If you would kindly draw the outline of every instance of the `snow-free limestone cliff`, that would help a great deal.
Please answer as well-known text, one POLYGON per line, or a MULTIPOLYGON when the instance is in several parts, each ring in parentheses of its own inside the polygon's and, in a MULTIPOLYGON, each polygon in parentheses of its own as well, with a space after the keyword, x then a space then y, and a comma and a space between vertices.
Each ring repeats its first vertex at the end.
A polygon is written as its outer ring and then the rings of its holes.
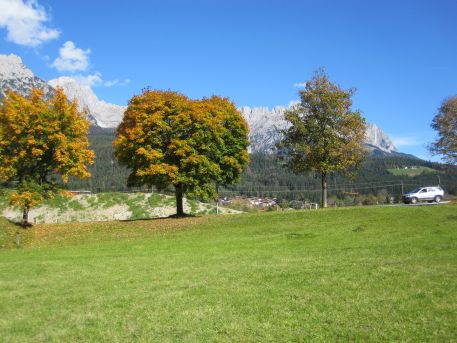
MULTIPOLYGON (((20 57, 12 55, 0 55, 0 100, 5 96, 7 89, 11 89, 23 95, 29 94, 32 88, 42 89, 47 97, 51 96, 57 87, 61 87, 70 100, 76 99, 81 110, 87 110, 91 121, 96 126, 103 128, 115 128, 121 121, 126 107, 108 103, 99 99, 90 87, 79 83, 75 78, 64 76, 47 82, 35 76, 33 72, 24 65, 20 57)), ((238 108, 246 120, 250 129, 251 152, 273 152, 276 143, 281 137, 281 130, 287 128, 287 123, 284 119, 284 113, 287 108, 282 106, 277 106, 270 110, 266 107, 258 107, 254 108, 246 107, 238 108)), ((370 151, 375 154, 388 154, 397 152, 396 148, 388 136, 378 127, 374 124, 368 124, 365 144, 370 151)))

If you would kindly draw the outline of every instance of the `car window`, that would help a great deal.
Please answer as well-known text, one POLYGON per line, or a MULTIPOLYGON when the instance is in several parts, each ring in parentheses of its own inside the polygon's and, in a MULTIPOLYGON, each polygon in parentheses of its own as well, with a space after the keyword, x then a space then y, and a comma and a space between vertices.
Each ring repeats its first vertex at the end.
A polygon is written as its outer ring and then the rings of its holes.
POLYGON ((421 192, 422 193, 428 192, 427 191, 426 187, 425 189, 422 189, 421 192))

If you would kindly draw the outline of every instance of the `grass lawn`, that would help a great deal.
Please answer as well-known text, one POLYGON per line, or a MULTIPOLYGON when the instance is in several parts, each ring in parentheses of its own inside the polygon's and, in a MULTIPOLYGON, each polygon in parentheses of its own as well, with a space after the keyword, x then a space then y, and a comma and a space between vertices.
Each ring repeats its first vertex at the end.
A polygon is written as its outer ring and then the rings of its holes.
POLYGON ((354 208, 202 217, 198 218, 38 226, 22 232, 23 248, 14 248, 14 235, 18 228, 0 219, 0 334, 1 342, 193 342, 233 341, 238 342, 293 341, 399 341, 457 341, 457 205, 434 206, 354 208))
POLYGON ((425 166, 420 166, 422 167, 408 168, 409 169, 397 168, 387 169, 390 173, 396 176, 405 176, 412 177, 417 176, 423 174, 431 174, 438 173, 440 172, 436 170, 425 166))

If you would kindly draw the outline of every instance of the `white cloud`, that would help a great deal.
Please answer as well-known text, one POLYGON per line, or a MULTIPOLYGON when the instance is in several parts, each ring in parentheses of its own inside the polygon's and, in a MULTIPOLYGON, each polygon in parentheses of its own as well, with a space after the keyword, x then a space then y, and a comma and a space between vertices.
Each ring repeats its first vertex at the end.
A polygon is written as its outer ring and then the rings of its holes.
POLYGON ((306 87, 306 82, 302 82, 300 83, 294 83, 293 86, 298 88, 302 88, 306 87))
POLYGON ((72 76, 73 78, 77 80, 79 84, 85 85, 90 87, 99 85, 103 83, 101 73, 97 72, 95 74, 87 75, 76 75, 72 76))
POLYGON ((296 105, 300 104, 300 101, 298 100, 291 100, 288 105, 287 108, 291 108, 296 105))
POLYGON ((27 1, 21 0, 0 0, 0 28, 6 29, 7 33, 7 40, 16 44, 34 47, 38 46, 44 42, 58 38, 60 34, 59 30, 47 27, 45 23, 50 20, 44 8, 38 4, 36 0, 31 0, 27 1))
POLYGON ((80 74, 71 76, 76 80, 77 80, 79 84, 85 85, 90 87, 99 86, 109 87, 118 86, 124 86, 130 83, 130 79, 119 80, 118 78, 117 78, 113 80, 106 80, 108 81, 103 80, 102 75, 100 72, 96 72, 96 73, 88 75, 82 75, 80 74))
POLYGON ((103 83, 104 86, 109 87, 115 86, 115 85, 119 83, 119 81, 116 77, 116 79, 107 81, 103 83))
POLYGON ((111 87, 116 85, 120 86, 124 86, 130 83, 132 81, 129 79, 120 80, 116 78, 116 79, 103 82, 103 85, 106 87, 111 87))
POLYGON ((424 143, 416 138, 418 137, 410 136, 402 136, 404 137, 399 136, 395 137, 396 136, 391 136, 391 139, 393 143, 396 147, 409 146, 418 146, 423 144, 424 143))
POLYGON ((67 41, 59 50, 59 57, 55 59, 52 65, 55 68, 60 71, 68 71, 72 72, 79 71, 84 71, 88 68, 89 64, 89 59, 90 49, 84 50, 76 47, 72 41, 67 41))

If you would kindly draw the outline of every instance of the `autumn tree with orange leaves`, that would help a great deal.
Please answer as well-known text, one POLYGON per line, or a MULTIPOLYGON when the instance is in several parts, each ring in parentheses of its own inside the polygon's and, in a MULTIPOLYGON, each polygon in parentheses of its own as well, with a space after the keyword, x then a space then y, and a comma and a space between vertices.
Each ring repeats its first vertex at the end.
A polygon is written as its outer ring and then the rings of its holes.
POLYGON ((41 91, 34 88, 29 97, 24 97, 12 91, 7 92, 6 96, 0 104, 0 178, 2 182, 7 183, 12 182, 16 184, 15 190, 11 195, 11 203, 23 209, 22 225, 28 226, 28 212, 32 208, 61 189, 52 176, 59 175, 65 184, 71 176, 82 178, 91 177, 86 165, 93 163, 94 152, 89 149, 88 132, 90 125, 86 114, 78 111, 77 102, 69 102, 62 90, 58 89, 51 99, 45 100, 41 91))
POLYGON ((215 96, 198 100, 192 100, 181 94, 171 91, 145 90, 141 95, 135 96, 130 100, 122 122, 117 129, 117 135, 114 143, 115 155, 121 164, 132 170, 127 181, 130 186, 146 185, 155 187, 159 190, 174 186, 178 216, 184 215, 183 196, 188 195, 210 198, 216 194, 218 185, 226 185, 236 183, 249 160, 248 149, 248 127, 242 115, 228 99, 215 96))

